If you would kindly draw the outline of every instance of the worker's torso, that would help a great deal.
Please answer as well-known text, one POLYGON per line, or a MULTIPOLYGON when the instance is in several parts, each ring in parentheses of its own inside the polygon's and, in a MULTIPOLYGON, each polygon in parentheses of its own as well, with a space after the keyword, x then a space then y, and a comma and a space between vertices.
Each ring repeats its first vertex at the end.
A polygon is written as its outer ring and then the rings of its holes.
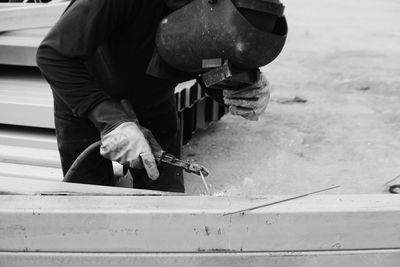
POLYGON ((166 16, 167 10, 163 0, 144 0, 141 6, 126 26, 112 31, 112 33, 98 49, 94 55, 86 62, 89 71, 107 93, 116 98, 129 98, 137 109, 144 109, 153 107, 158 105, 170 97, 175 87, 175 83, 167 80, 162 80, 146 74, 148 64, 153 54, 155 46, 155 35, 158 25, 162 18, 166 16))

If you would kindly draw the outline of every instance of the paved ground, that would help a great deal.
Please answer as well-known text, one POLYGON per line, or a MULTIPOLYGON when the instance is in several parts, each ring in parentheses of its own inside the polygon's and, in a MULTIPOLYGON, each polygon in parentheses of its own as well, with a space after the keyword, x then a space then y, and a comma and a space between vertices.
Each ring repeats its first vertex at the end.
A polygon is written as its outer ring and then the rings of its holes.
MULTIPOLYGON (((274 85, 271 102, 267 111, 259 122, 248 122, 241 118, 228 115, 205 131, 199 133, 184 149, 185 158, 194 158, 208 167, 212 172, 209 181, 217 193, 232 195, 292 194, 338 184, 342 187, 333 193, 379 193, 384 191, 386 182, 400 174, 400 1, 394 0, 351 0, 345 1, 285 0, 286 12, 289 24, 289 34, 287 44, 279 59, 263 70, 274 85), (290 99, 296 96, 306 99, 308 103, 281 104, 282 100, 290 99)), ((192 195, 204 192, 198 177, 187 175, 186 180, 187 191, 192 195)))

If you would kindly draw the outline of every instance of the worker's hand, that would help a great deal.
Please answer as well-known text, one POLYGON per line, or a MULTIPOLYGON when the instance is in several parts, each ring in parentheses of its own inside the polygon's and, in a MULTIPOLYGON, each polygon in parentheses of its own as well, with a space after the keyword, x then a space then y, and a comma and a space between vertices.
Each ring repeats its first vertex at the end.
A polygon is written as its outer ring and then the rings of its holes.
POLYGON ((229 106, 229 111, 234 115, 239 115, 249 120, 257 121, 259 117, 265 110, 267 106, 270 96, 270 85, 267 79, 264 74, 260 73, 258 81, 251 85, 245 87, 238 90, 224 90, 223 93, 224 99, 224 103, 229 106))
POLYGON ((102 156, 113 161, 116 161, 123 165, 127 165, 132 168, 142 168, 144 167, 150 179, 155 180, 159 177, 159 173, 154 155, 162 152, 161 147, 155 139, 151 132, 147 129, 139 127, 135 122, 125 122, 120 125, 102 137, 100 151, 102 156))

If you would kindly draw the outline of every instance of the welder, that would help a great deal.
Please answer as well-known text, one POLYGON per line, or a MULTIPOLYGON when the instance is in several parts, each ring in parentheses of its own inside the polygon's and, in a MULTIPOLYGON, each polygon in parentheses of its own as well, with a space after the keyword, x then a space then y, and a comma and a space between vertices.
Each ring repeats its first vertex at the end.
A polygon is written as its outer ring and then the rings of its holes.
MULTIPOLYGON (((173 67, 160 57, 155 48, 155 36, 161 20, 166 16, 188 4, 192 0, 74 0, 69 6, 41 43, 37 53, 37 63, 43 75, 50 85, 53 93, 55 121, 57 140, 64 175, 81 152, 95 141, 101 140, 100 153, 91 154, 72 182, 102 185, 114 185, 111 160, 129 166, 133 177, 135 188, 180 192, 184 192, 184 185, 181 170, 171 167, 158 167, 154 157, 161 149, 179 157, 178 126, 175 104, 174 89, 178 83, 195 77, 194 73, 188 73, 173 67), (120 104, 120 99, 128 99, 137 116, 128 115, 120 104)), ((269 99, 269 83, 263 74, 258 80, 237 92, 224 91, 224 101, 232 113, 254 121, 265 109, 269 99)))

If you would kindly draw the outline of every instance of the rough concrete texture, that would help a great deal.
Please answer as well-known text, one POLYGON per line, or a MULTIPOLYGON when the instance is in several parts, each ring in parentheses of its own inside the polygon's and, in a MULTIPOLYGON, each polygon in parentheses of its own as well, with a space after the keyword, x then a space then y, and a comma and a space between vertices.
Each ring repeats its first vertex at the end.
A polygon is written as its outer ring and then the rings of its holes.
MULTIPOLYGON (((295 194, 335 185, 341 185, 340 189, 327 193, 375 193, 384 192, 386 182, 400 174, 400 1, 394 0, 349 0, 345 1, 329 0, 320 1, 310 0, 285 0, 286 12, 289 25, 289 33, 286 46, 278 59, 263 70, 274 85, 268 110, 258 122, 251 122, 228 114, 205 131, 199 132, 184 149, 184 158, 192 158, 208 167, 211 172, 208 180, 216 192, 231 195, 295 194), (282 103, 297 96, 306 99, 306 103, 282 103)), ((200 179, 195 176, 186 175, 186 186, 188 194, 200 194, 204 192, 200 179)))

